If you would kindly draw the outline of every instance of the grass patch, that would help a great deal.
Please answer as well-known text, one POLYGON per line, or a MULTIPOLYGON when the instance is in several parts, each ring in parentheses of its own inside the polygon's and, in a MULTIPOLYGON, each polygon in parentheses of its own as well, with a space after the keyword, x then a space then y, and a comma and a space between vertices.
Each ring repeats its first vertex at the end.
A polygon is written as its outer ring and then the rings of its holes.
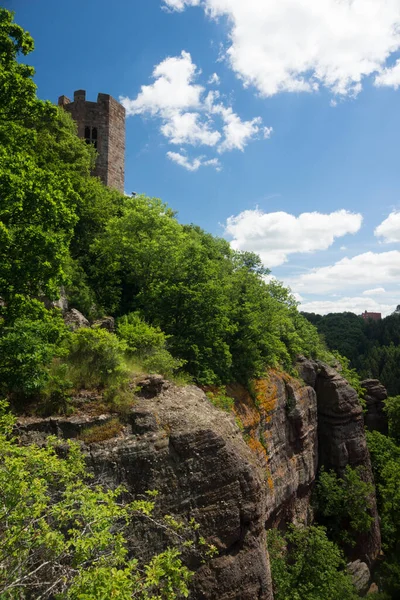
POLYGON ((123 425, 118 418, 114 418, 103 424, 99 425, 95 425, 91 427, 85 428, 82 433, 77 437, 86 444, 101 442, 112 438, 118 435, 123 429, 123 425))

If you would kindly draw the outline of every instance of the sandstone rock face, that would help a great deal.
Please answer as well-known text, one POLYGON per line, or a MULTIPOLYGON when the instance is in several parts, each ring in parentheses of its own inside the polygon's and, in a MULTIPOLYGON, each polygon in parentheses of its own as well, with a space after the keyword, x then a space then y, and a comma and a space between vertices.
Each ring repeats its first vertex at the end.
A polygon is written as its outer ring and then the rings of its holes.
MULTIPOLYGON (((126 429, 119 437, 97 444, 92 444, 88 450, 88 460, 91 468, 112 486, 123 483, 133 495, 144 493, 147 489, 157 489, 160 494, 163 512, 188 517, 194 517, 201 527, 202 535, 219 549, 219 555, 197 570, 192 587, 191 598, 195 600, 272 600, 273 596, 265 538, 266 492, 262 473, 253 454, 244 441, 233 419, 212 406, 202 391, 193 386, 181 388, 160 380, 154 375, 141 383, 142 395, 132 409, 126 429)), ((69 418, 20 420, 19 429, 25 441, 50 432, 75 437, 77 431, 88 425, 87 417, 74 416, 69 418)))
MULTIPOLYGON (((319 464, 327 469, 333 469, 341 475, 348 464, 353 468, 362 467, 360 473, 363 479, 368 482, 373 482, 373 477, 371 464, 365 436, 363 411, 356 392, 335 370, 322 363, 318 362, 316 366, 317 373, 316 386, 318 409, 319 464)), ((354 558, 359 558, 370 565, 375 561, 380 551, 380 535, 379 520, 376 505, 375 493, 370 499, 371 505, 371 513, 374 518, 373 526, 368 534, 360 534, 353 552, 354 558)))
MULTIPOLYGON (((124 430, 117 437, 88 447, 88 460, 92 469, 112 486, 123 483, 134 496, 150 489, 158 489, 164 513, 196 519, 205 538, 217 546, 220 555, 204 565, 198 565, 191 592, 192 600, 269 600, 273 599, 264 529, 291 522, 309 524, 313 518, 310 500, 318 468, 322 465, 341 474, 347 465, 362 468, 365 481, 373 481, 371 466, 364 430, 363 412, 355 390, 333 369, 321 363, 301 358, 297 366, 302 381, 277 370, 270 370, 266 377, 255 382, 252 394, 238 384, 228 386, 228 393, 235 398, 235 412, 243 427, 243 435, 232 417, 213 407, 202 391, 194 386, 177 387, 158 375, 145 376, 135 382, 137 399, 124 430)), ((63 437, 78 437, 85 427, 103 423, 113 415, 87 416, 87 400, 84 396, 77 404, 83 412, 68 418, 24 419, 19 423, 21 439, 39 441, 51 433, 63 437)), ((371 499, 374 523, 370 533, 359 536, 350 560, 359 560, 353 576, 363 580, 380 551, 380 535, 375 495, 371 499)), ((154 544, 152 539, 151 551, 160 550, 154 544)))
POLYGON ((250 397, 244 402, 243 392, 241 397, 236 394, 236 412, 245 425, 250 447, 256 452, 265 469, 267 493, 267 527, 278 525, 281 521, 299 523, 309 523, 311 519, 310 500, 311 488, 316 475, 318 455, 317 432, 317 401, 314 389, 283 373, 271 370, 266 378, 255 383, 256 403, 250 397))
POLYGON ((90 327, 89 321, 85 318, 83 314, 76 309, 72 309, 65 313, 63 317, 65 323, 67 327, 68 327, 73 331, 80 328, 85 327, 90 327))
POLYGON ((376 379, 367 379, 361 382, 361 384, 365 389, 365 399, 367 407, 367 411, 365 417, 365 423, 369 430, 372 431, 376 430, 385 435, 388 435, 388 423, 387 416, 384 411, 384 400, 386 400, 388 396, 386 388, 376 379))

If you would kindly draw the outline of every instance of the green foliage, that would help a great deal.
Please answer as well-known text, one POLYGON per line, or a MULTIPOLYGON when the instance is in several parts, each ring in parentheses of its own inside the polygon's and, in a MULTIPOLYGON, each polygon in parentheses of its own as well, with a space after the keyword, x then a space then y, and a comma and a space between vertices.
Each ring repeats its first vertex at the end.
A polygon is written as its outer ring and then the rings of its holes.
POLYGON ((206 394, 211 403, 219 409, 229 413, 233 412, 235 401, 234 403, 234 399, 228 396, 225 387, 221 387, 214 390, 206 392, 206 394))
POLYGON ((70 376, 75 386, 82 388, 101 387, 122 382, 126 377, 126 368, 124 358, 124 353, 126 349, 126 344, 114 335, 103 329, 80 328, 72 334, 69 341, 68 363, 71 367, 70 376))
POLYGON ((384 590, 391 594, 393 598, 398 598, 400 594, 400 447, 391 439, 376 431, 371 432, 367 431, 367 438, 377 490, 378 510, 381 521, 382 542, 385 553, 385 560, 379 570, 379 579, 384 590))
POLYGON ((143 367, 146 372, 156 374, 160 374, 167 378, 173 378, 176 372, 184 366, 187 361, 175 358, 165 349, 160 349, 151 353, 142 360, 143 367))
POLYGON ((155 598, 169 600, 188 596, 188 584, 191 574, 181 561, 179 548, 172 547, 155 556, 143 567, 137 559, 129 556, 127 534, 135 519, 151 518, 156 524, 153 514, 154 502, 139 500, 122 504, 119 500, 124 489, 106 490, 90 481, 78 444, 70 441, 60 457, 59 441, 49 437, 45 446, 21 446, 10 436, 15 422, 3 401, 0 405, 0 566, 0 597, 11 600, 32 597, 68 599, 137 598, 144 600, 155 598))
POLYGON ((92 285, 99 293, 99 303, 109 312, 129 313, 138 311, 152 327, 160 328, 168 337, 168 350, 175 356, 187 361, 186 368, 196 381, 205 385, 219 384, 233 380, 247 381, 253 377, 263 374, 266 366, 280 363, 290 369, 298 352, 315 355, 321 346, 316 332, 298 312, 296 303, 287 290, 277 282, 266 284, 264 277, 267 272, 255 254, 234 252, 226 241, 214 237, 193 226, 181 226, 170 209, 158 200, 139 196, 132 199, 127 199, 119 214, 111 219, 91 247, 92 285))
POLYGON ((400 396, 396 396, 394 397, 389 397, 385 402, 385 411, 388 417, 389 431, 390 437, 394 440, 396 444, 400 445, 400 396))
POLYGON ((51 378, 49 367, 54 357, 64 354, 62 343, 68 336, 68 332, 59 314, 55 311, 47 311, 42 304, 36 301, 25 302, 21 297, 21 304, 13 314, 6 315, 5 323, 11 322, 13 324, 0 326, 0 393, 10 395, 15 399, 37 396, 49 382, 51 378), (25 309, 25 316, 20 316, 21 308, 25 309))
POLYGON ((308 313, 304 313, 308 320, 315 325, 324 338, 329 349, 339 351, 340 355, 347 357, 350 361, 350 367, 356 369, 362 379, 371 378, 377 378, 384 384, 390 395, 394 396, 400 394, 400 313, 397 309, 394 313, 379 321, 366 320, 352 313, 334 313, 323 316, 308 313))
POLYGON ((164 349, 166 345, 166 337, 159 327, 153 327, 145 322, 140 316, 138 312, 125 315, 118 320, 117 325, 117 333, 120 338, 126 342, 128 352, 134 355, 145 356, 155 350, 164 349))
POLYGON ((362 480, 362 468, 352 469, 348 464, 342 477, 338 477, 334 471, 327 472, 321 469, 316 488, 316 499, 319 521, 326 526, 330 538, 337 543, 346 546, 354 546, 354 538, 359 533, 365 533, 369 531, 373 522, 371 514, 371 497, 375 490, 371 483, 362 480))
POLYGON ((361 384, 361 380, 359 375, 356 370, 350 367, 350 362, 348 358, 339 354, 337 351, 333 351, 332 354, 339 363, 341 367, 340 372, 341 374, 356 391, 360 400, 360 401, 364 408, 366 407, 364 400, 365 391, 361 384))
POLYGON ((267 532, 268 547, 270 558, 275 600, 354 600, 358 597, 348 574, 344 571, 345 563, 341 552, 337 546, 327 538, 326 530, 322 527, 296 527, 292 525, 285 535, 277 530, 271 530, 267 532))

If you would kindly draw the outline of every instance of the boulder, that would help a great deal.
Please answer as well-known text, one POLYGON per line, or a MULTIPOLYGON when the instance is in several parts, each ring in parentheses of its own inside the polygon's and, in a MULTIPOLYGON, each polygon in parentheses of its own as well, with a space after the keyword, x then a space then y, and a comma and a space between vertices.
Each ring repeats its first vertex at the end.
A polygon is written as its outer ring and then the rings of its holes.
POLYGON ((359 593, 363 595, 368 591, 371 578, 371 574, 369 569, 366 563, 357 560, 347 565, 347 570, 350 576, 355 587, 359 593))
POLYGON ((109 316, 108 317, 104 317, 93 322, 92 327, 93 328, 97 328, 104 329, 110 332, 110 333, 114 333, 115 329, 115 320, 113 317, 109 316))
POLYGON ((63 315, 68 312, 68 299, 67 299, 64 287, 60 287, 60 295, 59 299, 55 300, 50 300, 46 297, 43 297, 42 300, 46 308, 49 309, 56 308, 60 309, 63 315))
POLYGON ((63 317, 65 323, 67 327, 73 331, 80 328, 86 327, 90 327, 89 321, 85 318, 83 314, 76 309, 72 309, 65 313, 63 317))

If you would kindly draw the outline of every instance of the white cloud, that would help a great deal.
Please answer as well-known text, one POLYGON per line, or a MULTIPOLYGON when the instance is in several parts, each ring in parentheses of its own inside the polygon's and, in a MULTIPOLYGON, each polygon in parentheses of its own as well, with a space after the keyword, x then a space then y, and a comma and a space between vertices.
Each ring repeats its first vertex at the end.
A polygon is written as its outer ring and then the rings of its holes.
POLYGON ((342 251, 346 251, 347 249, 347 247, 343 245, 343 246, 340 247, 341 252, 342 251))
POLYGON ((221 138, 221 134, 217 131, 211 129, 209 122, 200 122, 200 114, 190 112, 182 113, 178 112, 170 116, 167 122, 162 125, 161 130, 164 136, 168 138, 171 143, 176 144, 190 144, 194 145, 199 144, 210 146, 215 146, 221 138))
POLYGON ((372 298, 363 296, 361 297, 357 296, 353 297, 344 297, 333 301, 329 300, 303 301, 299 309, 305 312, 313 312, 319 314, 324 314, 340 312, 352 312, 359 315, 366 310, 369 312, 381 312, 385 316, 393 312, 396 307, 396 303, 378 302, 372 298))
POLYGON ((213 73, 213 75, 209 78, 208 83, 210 85, 219 85, 220 83, 220 78, 217 73, 213 73))
POLYGON ((380 295, 387 293, 386 292, 385 288, 381 287, 376 287, 378 288, 374 288, 366 290, 362 293, 364 297, 365 296, 380 295))
POLYGON ((398 85, 399 80, 398 67, 386 70, 388 58, 400 48, 400 0, 245 0, 164 0, 164 5, 173 10, 181 11, 188 7, 201 5, 212 18, 226 17, 229 29, 229 40, 226 55, 232 68, 245 84, 255 86, 262 95, 270 96, 280 92, 313 92, 324 86, 335 94, 355 96, 361 91, 363 78, 377 73, 376 85, 398 85))
MULTIPOLYGON (((135 99, 121 96, 120 100, 127 112, 128 116, 135 115, 150 116, 161 121, 160 131, 171 144, 215 147, 219 154, 236 149, 243 151, 246 145, 253 139, 271 137, 272 128, 264 126, 260 117, 256 117, 250 120, 242 120, 230 106, 225 106, 221 101, 220 93, 214 90, 206 93, 206 88, 197 82, 201 72, 193 62, 191 55, 183 50, 179 56, 167 58, 154 68, 152 76, 154 80, 150 85, 142 85, 139 93, 135 99)), ((219 77, 215 72, 208 81, 209 85, 219 83, 219 77)), ((189 170, 198 170, 196 159, 191 163, 181 161, 182 166, 189 164, 196 167, 189 170)), ((175 9, 184 4, 175 1, 175 9)), ((215 159, 214 164, 220 164, 215 159)))
POLYGON ((392 87, 397 90, 400 85, 400 59, 396 61, 395 66, 388 68, 384 69, 381 74, 376 77, 374 82, 375 86, 380 87, 386 86, 387 87, 392 87))
POLYGON ((261 134, 266 140, 272 133, 272 128, 266 128, 262 126, 262 120, 260 116, 248 121, 244 121, 229 107, 225 107, 221 104, 211 105, 211 113, 220 115, 224 123, 223 128, 224 139, 217 149, 219 153, 236 149, 243 151, 246 145, 253 139, 261 134))
POLYGON ((180 12, 184 10, 187 7, 200 5, 200 0, 166 0, 165 4, 168 9, 180 12))
POLYGON ((192 172, 197 171, 200 167, 205 166, 210 166, 215 167, 217 171, 221 171, 221 166, 217 158, 207 160, 204 156, 197 157, 191 160, 186 156, 182 154, 175 152, 167 151, 167 157, 174 162, 188 170, 192 172))
POLYGON ((400 251, 389 251, 391 252, 377 253, 369 252, 358 255, 352 258, 344 258, 333 265, 313 269, 309 272, 299 276, 290 281, 291 287, 300 293, 308 292, 306 293, 316 294, 346 289, 356 286, 374 285, 378 282, 381 284, 390 283, 397 284, 400 280, 400 251))
POLYGON ((288 255, 296 253, 307 253, 329 248, 336 238, 358 232, 362 223, 362 216, 345 210, 341 210, 328 214, 322 214, 317 212, 301 214, 297 217, 286 212, 264 213, 258 208, 254 210, 247 210, 236 216, 228 217, 225 227, 225 233, 234 238, 231 243, 232 247, 238 250, 246 250, 258 253, 266 267, 272 267, 280 265, 287 261, 288 255))
POLYGON ((376 237, 381 237, 385 243, 393 243, 400 242, 400 212, 394 211, 376 228, 374 233, 376 237))
POLYGON ((127 116, 138 114, 146 114, 166 116, 172 111, 179 111, 197 107, 201 105, 200 97, 204 90, 202 86, 193 83, 198 70, 192 61, 191 55, 183 50, 180 56, 167 58, 154 68, 152 76, 155 80, 153 84, 141 86, 141 90, 136 99, 132 100, 127 97, 120 97, 120 101, 126 110, 127 116))

